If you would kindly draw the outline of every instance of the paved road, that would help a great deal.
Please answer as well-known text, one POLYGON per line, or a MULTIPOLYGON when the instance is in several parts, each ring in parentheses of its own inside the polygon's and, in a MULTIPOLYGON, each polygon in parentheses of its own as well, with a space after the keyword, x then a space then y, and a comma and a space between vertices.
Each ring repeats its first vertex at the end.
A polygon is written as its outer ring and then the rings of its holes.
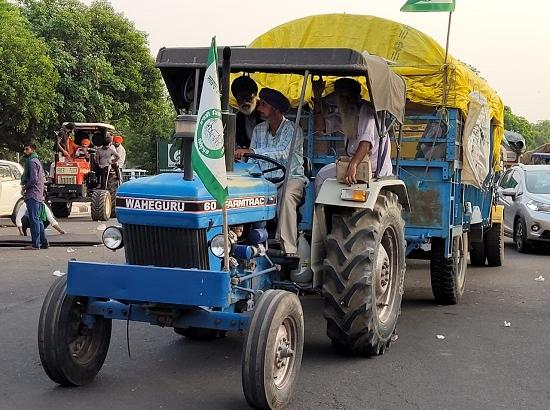
MULTIPOLYGON (((469 268, 466 293, 462 305, 447 307, 433 305, 429 286, 428 265, 422 261, 411 261, 408 266, 403 310, 398 326, 398 340, 384 356, 372 359, 343 358, 332 351, 325 334, 321 300, 316 297, 303 298, 306 320, 306 340, 302 370, 291 409, 550 409, 550 302, 550 255, 520 255, 507 244, 505 266, 501 268, 469 268), (545 282, 534 281, 540 275, 546 278, 545 282), (445 335, 445 340, 436 339, 438 334, 445 335), (510 327, 504 327, 504 321, 511 322, 510 327)), ((109 356, 96 381, 89 386, 73 389, 56 387, 42 371, 37 349, 36 330, 42 299, 53 280, 52 271, 64 271, 68 259, 123 261, 122 252, 114 253, 102 247, 81 247, 69 253, 65 247, 36 252, 24 252, 17 249, 0 248, 0 409, 210 409, 234 409, 247 408, 241 389, 240 361, 243 336, 236 333, 215 342, 192 342, 176 335, 170 330, 142 324, 130 323, 131 360, 127 355, 124 322, 114 324, 109 356)), ((85 215, 62 222, 69 231, 97 232, 98 223, 88 222, 85 215)), ((0 227, 0 235, 14 234, 14 228, 0 227)))

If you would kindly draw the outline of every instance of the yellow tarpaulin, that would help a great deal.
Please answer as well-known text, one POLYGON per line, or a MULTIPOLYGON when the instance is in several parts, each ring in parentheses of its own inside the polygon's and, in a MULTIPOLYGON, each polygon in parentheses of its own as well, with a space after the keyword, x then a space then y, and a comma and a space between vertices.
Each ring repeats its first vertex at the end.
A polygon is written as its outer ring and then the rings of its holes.
MULTIPOLYGON (((383 57, 390 61, 390 67, 405 79, 407 89, 407 97, 410 101, 430 106, 442 106, 445 51, 435 40, 423 33, 409 26, 385 19, 372 16, 341 14, 328 14, 308 17, 289 22, 270 30, 253 41, 249 47, 264 48, 301 48, 330 47, 349 48, 383 57)), ((495 91, 481 78, 464 64, 450 55, 447 59, 448 96, 446 106, 460 109, 466 117, 471 93, 478 92, 485 97, 489 105, 490 114, 494 127, 494 149, 495 165, 499 163, 500 147, 504 129, 504 117, 502 101, 495 91)), ((258 74, 253 77, 263 86, 275 88, 286 94, 295 106, 299 98, 301 80, 300 76, 279 76, 264 74, 258 74)), ((307 91, 306 99, 311 98, 311 90, 307 91)), ((330 84, 326 92, 332 90, 330 84)))

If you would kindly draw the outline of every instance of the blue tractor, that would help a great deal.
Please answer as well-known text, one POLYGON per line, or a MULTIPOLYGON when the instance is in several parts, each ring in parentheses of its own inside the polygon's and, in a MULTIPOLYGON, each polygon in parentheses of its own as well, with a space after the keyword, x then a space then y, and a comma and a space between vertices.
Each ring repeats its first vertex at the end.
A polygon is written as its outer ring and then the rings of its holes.
MULTIPOLYGON (((181 137, 184 147, 182 171, 128 181, 119 188, 116 199, 118 225, 109 227, 102 233, 105 246, 113 250, 124 248, 126 264, 116 264, 69 261, 67 275, 55 281, 44 300, 39 323, 39 351, 44 370, 51 379, 60 385, 77 386, 91 382, 102 367, 109 347, 112 320, 139 321, 173 328, 176 333, 194 339, 221 338, 229 331, 246 331, 242 360, 242 382, 246 401, 255 408, 281 408, 289 402, 301 365, 304 336, 304 320, 299 295, 322 293, 328 337, 335 348, 348 354, 364 356, 382 355, 390 344, 400 312, 405 270, 406 245, 403 213, 410 209, 405 183, 396 177, 376 178, 350 187, 328 179, 315 200, 311 183, 306 189, 305 201, 300 210, 303 234, 311 244, 311 275, 292 276, 297 268, 295 260, 284 257, 277 249, 277 236, 269 227, 276 218, 278 184, 283 196, 286 179, 269 181, 255 159, 271 161, 270 167, 284 171, 289 165, 251 154, 248 163, 235 163, 231 155, 234 149, 234 114, 224 112, 226 158, 229 184, 228 217, 230 248, 229 270, 223 270, 224 239, 222 233, 222 212, 191 168, 189 147, 194 134, 200 84, 206 67, 207 49, 172 48, 160 50, 157 61, 177 111, 176 136, 181 137)), ((227 49, 219 67, 222 72, 222 108, 228 97, 230 72, 262 73, 300 76, 302 96, 293 115, 297 124, 307 130, 305 168, 315 170, 321 162, 310 165, 312 111, 303 104, 307 83, 313 75, 346 76, 365 79, 377 116, 377 127, 381 139, 387 138, 403 120, 405 101, 404 81, 389 69, 384 60, 348 49, 237 49, 232 50, 230 66, 227 49), (373 87, 374 81, 388 81, 384 87, 373 87), (388 84, 395 88, 388 94, 388 84)))

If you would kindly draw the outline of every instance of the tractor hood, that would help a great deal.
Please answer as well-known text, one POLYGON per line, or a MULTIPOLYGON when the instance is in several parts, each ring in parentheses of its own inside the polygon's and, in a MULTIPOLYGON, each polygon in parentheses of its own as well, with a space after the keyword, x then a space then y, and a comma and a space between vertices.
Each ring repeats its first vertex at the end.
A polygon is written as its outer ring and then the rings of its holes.
MULTIPOLYGON (((221 209, 196 175, 192 181, 184 181, 182 172, 177 172, 136 179, 122 184, 117 192, 116 205, 117 220, 123 224, 134 224, 156 226, 191 228, 205 228, 222 225, 222 213, 221 209)), ((253 222, 271 219, 275 218, 277 194, 275 185, 258 176, 257 166, 239 164, 234 173, 228 173, 229 198, 226 205, 228 210, 228 221, 229 225, 253 222)))

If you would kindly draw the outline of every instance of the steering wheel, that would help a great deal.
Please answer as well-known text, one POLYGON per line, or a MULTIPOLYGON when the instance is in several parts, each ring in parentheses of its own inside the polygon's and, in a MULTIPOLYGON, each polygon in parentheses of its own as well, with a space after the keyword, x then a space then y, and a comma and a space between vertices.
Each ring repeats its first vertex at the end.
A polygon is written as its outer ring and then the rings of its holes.
POLYGON ((286 167, 279 162, 267 156, 253 153, 244 154, 244 157, 266 161, 274 166, 265 170, 262 169, 262 175, 279 170, 283 171, 282 172, 282 176, 279 177, 265 178, 266 180, 275 184, 278 184, 284 181, 286 172, 286 167))

